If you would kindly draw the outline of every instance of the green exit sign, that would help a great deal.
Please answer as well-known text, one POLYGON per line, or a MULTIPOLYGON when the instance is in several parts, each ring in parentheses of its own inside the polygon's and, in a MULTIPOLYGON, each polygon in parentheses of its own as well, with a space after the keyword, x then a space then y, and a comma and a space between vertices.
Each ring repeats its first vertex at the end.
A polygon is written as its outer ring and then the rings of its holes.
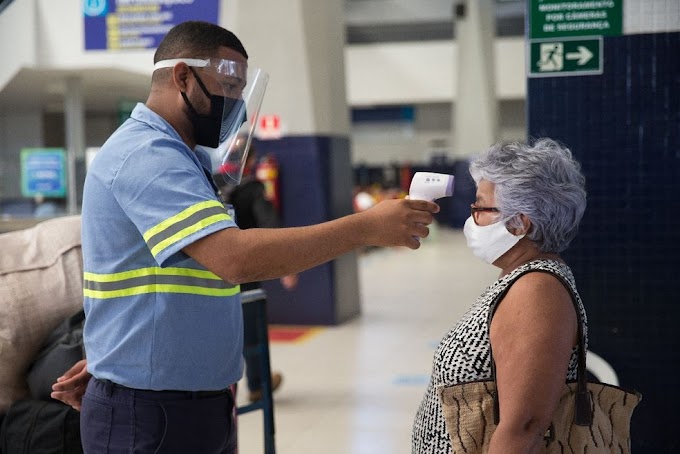
POLYGON ((572 39, 568 38, 548 40, 532 40, 529 44, 530 48, 528 66, 528 77, 547 77, 581 75, 597 75, 602 74, 602 37, 572 39))

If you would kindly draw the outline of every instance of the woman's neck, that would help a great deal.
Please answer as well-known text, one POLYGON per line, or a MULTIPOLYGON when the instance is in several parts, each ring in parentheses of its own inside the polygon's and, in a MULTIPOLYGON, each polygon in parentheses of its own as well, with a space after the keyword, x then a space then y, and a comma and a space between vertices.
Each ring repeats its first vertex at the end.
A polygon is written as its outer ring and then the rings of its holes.
POLYGON ((509 251, 494 262, 493 264, 501 269, 501 277, 506 275, 523 265, 532 261, 540 259, 562 261, 559 255, 555 253, 547 253, 540 251, 536 245, 530 240, 523 238, 509 251))

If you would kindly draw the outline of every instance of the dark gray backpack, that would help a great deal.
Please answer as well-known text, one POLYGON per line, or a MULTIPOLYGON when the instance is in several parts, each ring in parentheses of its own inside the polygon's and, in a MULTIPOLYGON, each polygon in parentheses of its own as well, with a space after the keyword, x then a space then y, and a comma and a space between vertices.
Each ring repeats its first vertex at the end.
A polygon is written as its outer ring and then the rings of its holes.
POLYGON ((82 332, 85 315, 80 311, 57 326, 45 341, 38 355, 29 367, 27 377, 31 398, 14 402, 3 419, 0 434, 0 454, 83 454, 80 438, 80 413, 69 406, 50 398, 52 384, 78 361, 84 358, 82 332))
POLYGON ((5 454, 83 454, 80 436, 79 412, 67 405, 56 401, 49 402, 37 400, 28 399, 17 401, 11 406, 4 419, 0 434, 0 453, 5 454))
POLYGON ((82 331, 85 316, 82 310, 63 322, 51 333, 43 344, 41 351, 29 367, 26 378, 32 398, 41 400, 52 401, 50 395, 52 391, 51 387, 62 374, 72 367, 75 363, 84 358, 84 352, 82 331))

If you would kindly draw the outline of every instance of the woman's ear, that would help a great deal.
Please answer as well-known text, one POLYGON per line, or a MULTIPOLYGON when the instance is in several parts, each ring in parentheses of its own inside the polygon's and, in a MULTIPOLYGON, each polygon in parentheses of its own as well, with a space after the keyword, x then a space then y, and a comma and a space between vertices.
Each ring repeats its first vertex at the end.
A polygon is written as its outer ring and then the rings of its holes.
POLYGON ((532 225, 531 221, 528 216, 522 214, 518 214, 518 219, 521 224, 521 227, 508 227, 508 229, 512 234, 516 236, 521 235, 525 235, 529 233, 531 229, 532 225))

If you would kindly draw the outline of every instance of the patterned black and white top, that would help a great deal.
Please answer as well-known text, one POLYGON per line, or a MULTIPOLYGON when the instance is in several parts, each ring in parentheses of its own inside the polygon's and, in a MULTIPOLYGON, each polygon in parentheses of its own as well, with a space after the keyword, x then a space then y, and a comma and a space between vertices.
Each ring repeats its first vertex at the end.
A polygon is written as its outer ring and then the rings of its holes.
MULTIPOLYGON (((490 306, 498 295, 511 284, 526 270, 544 270, 558 275, 568 282, 576 295, 579 309, 583 322, 583 330, 587 344, 587 330, 586 315, 581 299, 576 290, 574 278, 570 268, 565 264, 558 261, 541 259, 524 264, 498 280, 488 287, 460 320, 441 341, 434 355, 431 379, 414 421, 412 437, 412 454, 452 454, 452 448, 446 428, 437 391, 439 386, 450 385, 491 378, 490 349, 487 321, 490 306)), ((569 366, 567 380, 576 379, 577 348, 574 348, 569 366)))

